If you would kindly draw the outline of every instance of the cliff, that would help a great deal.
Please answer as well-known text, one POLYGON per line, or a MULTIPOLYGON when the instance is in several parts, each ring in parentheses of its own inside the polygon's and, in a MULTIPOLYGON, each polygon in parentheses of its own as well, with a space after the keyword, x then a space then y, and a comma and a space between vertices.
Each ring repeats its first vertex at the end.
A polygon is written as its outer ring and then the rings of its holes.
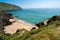
POLYGON ((10 37, 10 40, 60 40, 60 16, 54 16, 48 20, 48 24, 47 25, 43 25, 39 27, 39 29, 36 29, 29 32, 25 31, 25 33, 22 34, 22 32, 21 32, 22 30, 16 33, 10 37), (21 34, 22 34, 22 35, 21 34))
POLYGON ((20 7, 12 4, 1 2, 0 2, 0 11, 10 11, 19 10, 23 9, 20 7))
POLYGON ((45 25, 40 26, 42 25, 40 25, 39 29, 36 29, 29 32, 25 31, 27 32, 23 33, 23 35, 21 35, 21 31, 20 31, 16 33, 10 37, 10 40, 60 40, 60 16, 53 16, 53 17, 49 19, 47 23, 49 24, 45 25))
POLYGON ((11 24, 11 22, 9 22, 9 19, 13 18, 11 13, 4 12, 0 12, 0 30, 3 30, 5 28, 3 27, 11 24))
MULTIPOLYGON (((10 35, 7 35, 2 32, 2 31, 0 31, 0 40, 60 40, 60 16, 53 16, 53 17, 48 19, 48 21, 46 21, 36 24, 37 27, 39 27, 39 29, 35 29, 30 31, 29 33, 28 31, 25 30, 17 30, 17 32, 10 36, 10 35), (47 24, 45 25, 44 22, 47 22, 47 24), (38 26, 37 25, 38 25, 38 26)), ((9 13, 2 12, 0 13, 0 19, 1 21, 0 21, 0 25, 2 24, 5 24, 4 27, 5 25, 10 25, 10 22, 8 20, 9 20, 10 18, 12 18, 12 15, 9 13), (9 22, 7 23, 7 21, 9 22), (4 22, 6 22, 4 23, 4 22), (6 23, 6 24, 5 23, 6 23)), ((2 27, 1 25, 0 27, 2 27)), ((14 26, 13 27, 14 27, 14 26)), ((11 31, 12 31, 12 30, 11 31)))

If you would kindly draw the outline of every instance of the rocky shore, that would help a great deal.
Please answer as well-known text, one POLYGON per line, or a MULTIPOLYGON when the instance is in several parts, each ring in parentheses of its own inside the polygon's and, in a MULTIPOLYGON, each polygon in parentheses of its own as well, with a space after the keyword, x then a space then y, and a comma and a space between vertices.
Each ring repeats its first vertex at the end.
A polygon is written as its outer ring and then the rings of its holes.
POLYGON ((5 28, 3 27, 11 24, 11 22, 9 22, 9 19, 13 18, 11 13, 4 12, 0 12, 0 30, 3 30, 5 28))
POLYGON ((45 22, 41 22, 37 24, 35 25, 40 28, 41 27, 45 25, 47 25, 51 22, 58 20, 60 20, 58 17, 59 16, 54 16, 50 18, 49 19, 44 21, 45 22))

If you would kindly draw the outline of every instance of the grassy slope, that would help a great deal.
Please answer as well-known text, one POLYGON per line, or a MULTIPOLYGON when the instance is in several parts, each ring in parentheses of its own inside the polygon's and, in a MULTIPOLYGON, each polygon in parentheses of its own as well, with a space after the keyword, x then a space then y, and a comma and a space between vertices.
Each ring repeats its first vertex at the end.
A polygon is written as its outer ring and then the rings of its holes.
MULTIPOLYGON (((60 40, 60 20, 55 20, 57 21, 53 21, 49 23, 49 24, 45 26, 45 25, 38 29, 33 30, 29 32, 26 31, 25 34, 24 32, 22 36, 18 36, 21 35, 21 33, 22 29, 20 32, 16 33, 13 35, 9 37, 5 35, 2 33, 0 33, 0 37, 1 37, 5 40, 60 40), (2 37, 2 35, 3 35, 3 36, 2 37)), ((60 18, 60 17, 59 16, 59 18, 60 18)))
POLYGON ((11 10, 17 10, 22 8, 20 7, 18 7, 18 6, 6 3, 0 2, 0 11, 4 10, 2 11, 11 10))

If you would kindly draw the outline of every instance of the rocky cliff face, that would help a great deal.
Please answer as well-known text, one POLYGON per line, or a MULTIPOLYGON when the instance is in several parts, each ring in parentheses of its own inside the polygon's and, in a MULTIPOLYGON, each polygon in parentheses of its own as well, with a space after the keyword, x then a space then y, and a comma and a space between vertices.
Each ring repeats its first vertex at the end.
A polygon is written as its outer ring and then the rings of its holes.
POLYGON ((0 2, 0 11, 10 11, 17 10, 21 10, 22 8, 18 6, 7 3, 0 2))
POLYGON ((12 15, 12 14, 4 12, 0 12, 0 30, 3 30, 5 28, 3 27, 11 24, 12 23, 8 21, 10 20, 8 19, 13 18, 12 15))

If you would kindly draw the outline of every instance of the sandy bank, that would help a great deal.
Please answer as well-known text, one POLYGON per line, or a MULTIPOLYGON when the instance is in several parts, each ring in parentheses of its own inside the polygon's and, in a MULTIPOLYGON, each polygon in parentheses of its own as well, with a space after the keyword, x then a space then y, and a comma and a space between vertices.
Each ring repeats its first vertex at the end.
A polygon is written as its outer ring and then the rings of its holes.
MULTIPOLYGON (((32 28, 34 28, 38 29, 39 28, 35 26, 25 22, 21 20, 17 20, 13 19, 15 20, 14 24, 13 22, 12 25, 5 26, 5 29, 4 30, 7 35, 8 33, 11 34, 15 33, 18 29, 24 29, 28 31, 31 31, 32 28)), ((11 21, 13 21, 12 19, 11 21)))

